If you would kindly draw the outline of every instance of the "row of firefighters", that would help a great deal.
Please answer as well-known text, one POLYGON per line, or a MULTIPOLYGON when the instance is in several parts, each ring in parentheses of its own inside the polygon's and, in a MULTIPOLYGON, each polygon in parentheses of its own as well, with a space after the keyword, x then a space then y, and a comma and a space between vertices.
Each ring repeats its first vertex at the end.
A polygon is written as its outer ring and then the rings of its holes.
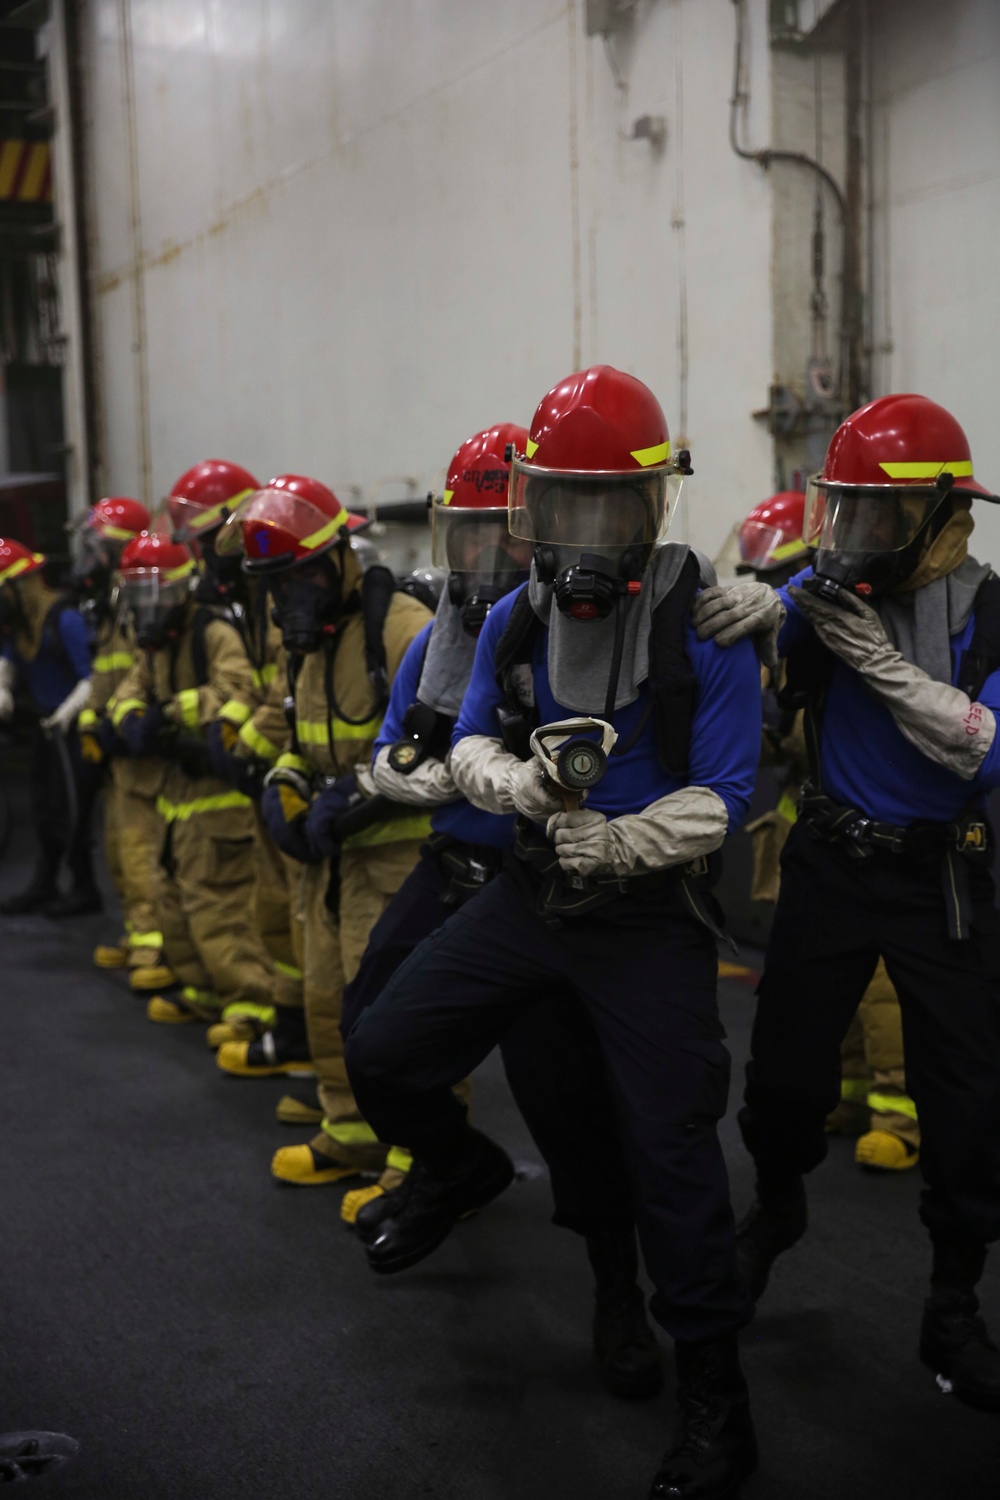
POLYGON ((78 525, 71 591, 48 588, 41 554, 0 541, 0 718, 27 700, 39 862, 31 883, 0 910, 65 916, 99 907, 89 845, 95 794, 103 788, 105 853, 126 920, 121 941, 95 950, 96 964, 125 970, 158 1024, 206 1022, 219 1069, 235 1077, 316 1077, 317 1094, 283 1096, 277 1118, 316 1133, 275 1153, 273 1176, 299 1186, 348 1185, 341 1208, 377 1274, 405 1271, 512 1182, 508 1154, 469 1123, 469 1074, 497 1046, 514 1096, 550 1172, 556 1222, 583 1235, 595 1279, 594 1348, 604 1382, 619 1396, 651 1395, 662 1383, 661 1356, 637 1281, 636 1231, 653 1288, 651 1315, 676 1341, 678 1422, 649 1494, 703 1500, 735 1495, 758 1458, 738 1339, 777 1259, 806 1232, 805 1175, 823 1160, 830 1130, 854 1134, 863 1167, 922 1170, 932 1265, 918 1348, 941 1387, 971 1405, 1000 1410, 1000 1357, 979 1315, 975 1288, 1000 1225, 1000 950, 985 797, 1000 781, 1000 580, 968 554, 973 502, 998 500, 975 481, 967 438, 954 416, 921 395, 881 397, 845 420, 808 492, 774 495, 737 526, 738 580, 722 587, 703 555, 663 538, 691 457, 672 448, 660 403, 638 379, 600 365, 561 380, 540 402, 529 429, 501 423, 462 443, 430 508, 436 573, 399 587, 352 515, 319 480, 286 473, 263 485, 236 464, 208 460, 180 477, 157 524, 135 499, 102 499, 78 525), (715 1000, 724 917, 714 894, 724 839, 745 823, 763 748, 781 775, 780 803, 753 823, 756 896, 775 902, 739 1126, 757 1169, 756 1201, 737 1227, 716 1129, 729 1093, 729 1060, 715 1000))

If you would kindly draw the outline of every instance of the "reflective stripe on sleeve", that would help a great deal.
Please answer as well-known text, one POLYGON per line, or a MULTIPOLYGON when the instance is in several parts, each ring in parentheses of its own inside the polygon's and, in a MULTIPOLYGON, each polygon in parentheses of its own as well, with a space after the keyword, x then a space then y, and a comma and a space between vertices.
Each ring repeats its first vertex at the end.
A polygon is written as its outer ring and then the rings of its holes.
POLYGON ((157 812, 168 822, 189 820, 192 816, 239 807, 249 807, 252 799, 237 791, 233 791, 206 796, 182 803, 174 803, 161 794, 156 801, 157 812))
POLYGON ((144 700, 137 698, 130 698, 116 702, 112 711, 112 722, 115 729, 119 729, 124 718, 132 712, 144 712, 147 706, 144 700))
POLYGON ((175 696, 174 701, 177 716, 185 728, 195 730, 199 727, 199 688, 193 688, 179 691, 175 696))
POLYGON ((134 658, 131 652, 112 652, 107 654, 96 656, 93 662, 93 668, 96 673, 127 671, 131 668, 134 658))
POLYGON ((350 724, 336 717, 331 718, 329 728, 326 720, 318 721, 296 720, 296 729, 300 743, 324 746, 328 744, 331 733, 334 741, 375 741, 383 723, 381 716, 359 724, 350 724))
POLYGON ((257 729, 251 721, 246 721, 239 732, 239 739, 254 754, 267 761, 273 761, 277 759, 280 752, 278 747, 257 729))
POLYGON ((252 711, 251 706, 238 700, 229 700, 220 709, 218 717, 225 719, 238 728, 244 724, 250 716, 252 711))
POLYGON ((341 847, 346 849, 374 846, 428 838, 432 832, 430 815, 415 815, 411 817, 395 819, 380 823, 376 823, 345 839, 341 847))

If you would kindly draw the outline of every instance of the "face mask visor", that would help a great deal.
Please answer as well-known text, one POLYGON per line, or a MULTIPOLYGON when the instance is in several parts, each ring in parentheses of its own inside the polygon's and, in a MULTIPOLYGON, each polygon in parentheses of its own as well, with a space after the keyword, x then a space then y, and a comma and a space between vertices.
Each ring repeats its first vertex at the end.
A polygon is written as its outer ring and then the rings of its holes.
POLYGON ((498 508, 449 510, 443 503, 435 501, 432 511, 432 564, 460 577, 463 591, 466 596, 488 588, 506 592, 525 581, 530 570, 532 549, 531 543, 509 533, 507 510, 498 508))
POLYGON ((515 454, 512 465, 509 498, 509 528, 512 535, 536 543, 592 549, 651 549, 666 531, 681 491, 682 477, 679 472, 661 467, 648 473, 575 473, 543 470, 520 461, 515 454))
POLYGON ((174 540, 189 544, 199 542, 222 526, 239 506, 257 492, 247 489, 231 497, 207 506, 180 495, 170 495, 166 501, 174 540))
POLYGON ((897 553, 907 549, 927 527, 935 513, 948 497, 948 490, 925 487, 902 488, 893 486, 844 487, 816 479, 811 481, 807 494, 805 543, 823 553, 833 553, 844 557, 897 553))

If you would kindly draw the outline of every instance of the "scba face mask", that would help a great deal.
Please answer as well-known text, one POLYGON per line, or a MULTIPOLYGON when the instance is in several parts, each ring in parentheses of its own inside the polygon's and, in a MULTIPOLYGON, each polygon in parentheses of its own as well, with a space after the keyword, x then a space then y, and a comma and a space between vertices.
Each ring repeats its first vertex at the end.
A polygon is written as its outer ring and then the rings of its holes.
POLYGON ((281 630, 284 649, 295 654, 309 654, 318 650, 342 614, 342 575, 335 561, 328 556, 324 556, 270 577, 267 582, 273 601, 272 618, 281 630))
POLYGON ((561 613, 577 621, 585 622, 606 620, 612 613, 619 598, 637 595, 641 590, 641 577, 646 561, 643 547, 596 549, 585 551, 570 547, 538 546, 535 550, 535 571, 539 582, 552 585, 554 602, 561 613))

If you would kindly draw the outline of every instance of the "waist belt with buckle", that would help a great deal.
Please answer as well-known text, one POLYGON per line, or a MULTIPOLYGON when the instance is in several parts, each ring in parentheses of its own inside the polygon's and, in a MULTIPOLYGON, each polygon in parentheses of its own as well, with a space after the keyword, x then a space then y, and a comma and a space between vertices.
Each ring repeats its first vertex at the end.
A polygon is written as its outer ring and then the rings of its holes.
POLYGON ((863 861, 877 854, 903 856, 916 863, 941 863, 942 882, 951 938, 968 938, 971 903, 968 882, 968 864, 989 867, 993 856, 992 829, 982 813, 966 811, 953 823, 919 822, 905 827, 869 818, 856 807, 838 804, 806 782, 798 808, 800 820, 815 838, 843 845, 851 857, 863 861))
POLYGON ((446 902, 460 902, 486 885, 499 872, 502 862, 502 851, 492 846, 466 843, 449 835, 436 833, 427 842, 427 847, 443 868, 448 878, 448 887, 445 894, 446 902))

